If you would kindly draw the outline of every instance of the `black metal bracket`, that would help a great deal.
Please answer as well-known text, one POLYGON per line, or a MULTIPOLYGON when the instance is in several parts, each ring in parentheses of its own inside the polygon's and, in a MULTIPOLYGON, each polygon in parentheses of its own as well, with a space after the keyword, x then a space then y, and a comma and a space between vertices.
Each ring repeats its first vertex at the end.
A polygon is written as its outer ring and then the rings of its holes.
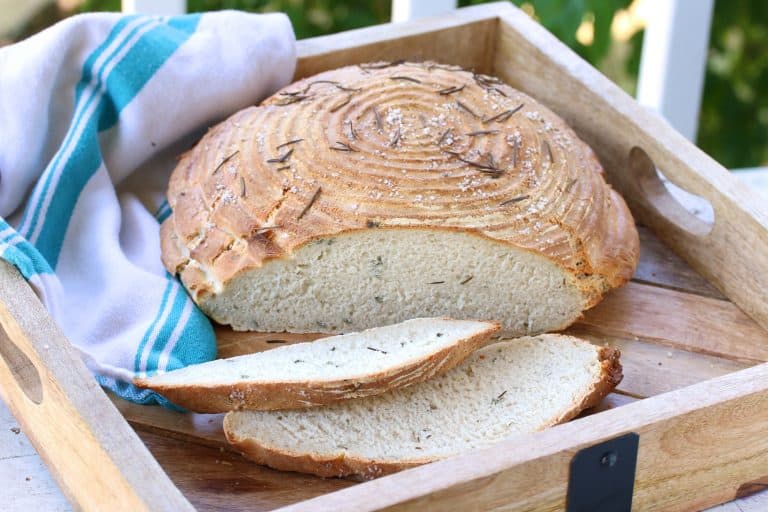
POLYGON ((639 438, 637 433, 629 433, 583 449, 576 453, 571 461, 566 502, 566 512, 631 512, 639 438))

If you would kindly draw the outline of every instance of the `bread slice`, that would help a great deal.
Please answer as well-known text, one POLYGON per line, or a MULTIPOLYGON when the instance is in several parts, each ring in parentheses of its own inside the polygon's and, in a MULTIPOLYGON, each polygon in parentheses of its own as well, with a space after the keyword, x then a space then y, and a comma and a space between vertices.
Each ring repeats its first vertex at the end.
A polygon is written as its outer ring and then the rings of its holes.
POLYGON ((356 333, 329 337, 311 342, 294 344, 258 353, 209 362, 134 381, 137 386, 152 389, 179 405, 196 412, 223 412, 242 409, 267 410, 313 407, 351 398, 370 396, 425 380, 453 368, 500 328, 497 323, 441 318, 420 318, 356 333))
POLYGON ((248 458, 277 469, 310 473, 325 477, 357 476, 368 479, 496 443, 505 438, 542 429, 575 417, 581 410, 595 405, 620 382, 622 376, 618 350, 596 346, 573 337, 547 334, 491 344, 475 352, 460 365, 437 378, 381 395, 303 411, 233 412, 225 415, 224 428, 228 441, 248 458))
POLYGON ((351 66, 311 76, 278 92, 261 105, 243 110, 209 131, 194 149, 183 155, 169 182, 168 199, 173 213, 161 226, 162 259, 169 272, 180 275, 191 296, 210 317, 237 330, 338 333, 358 330, 419 317, 442 316, 499 320, 508 334, 518 336, 563 329, 634 273, 639 251, 638 233, 625 202, 605 181, 597 156, 560 117, 536 100, 497 79, 433 63, 406 63, 351 66))

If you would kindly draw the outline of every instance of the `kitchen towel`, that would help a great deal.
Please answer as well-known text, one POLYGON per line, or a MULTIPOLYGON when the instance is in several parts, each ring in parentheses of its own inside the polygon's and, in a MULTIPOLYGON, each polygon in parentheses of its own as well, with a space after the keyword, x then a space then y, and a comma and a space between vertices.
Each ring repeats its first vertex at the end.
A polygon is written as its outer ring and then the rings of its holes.
POLYGON ((213 359, 217 350, 211 323, 193 303, 175 277, 166 272, 160 260, 159 224, 171 213, 163 195, 176 157, 193 143, 208 126, 245 107, 254 104, 291 81, 295 66, 295 37, 289 20, 282 14, 261 15, 226 11, 173 17, 127 16, 103 13, 73 16, 22 42, 0 49, 0 258, 16 266, 30 284, 101 385, 134 402, 170 404, 152 392, 132 387, 130 379, 213 359))

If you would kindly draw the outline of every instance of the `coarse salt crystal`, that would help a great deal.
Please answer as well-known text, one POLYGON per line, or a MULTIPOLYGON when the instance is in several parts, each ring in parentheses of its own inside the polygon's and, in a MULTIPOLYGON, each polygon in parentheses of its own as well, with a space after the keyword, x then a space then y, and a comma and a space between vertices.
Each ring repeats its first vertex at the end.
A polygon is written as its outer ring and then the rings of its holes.
POLYGON ((541 120, 541 116, 539 112, 535 111, 530 111, 525 113, 525 115, 528 119, 533 120, 541 120))
POLYGON ((391 125, 397 125, 402 126, 402 113, 400 109, 394 108, 390 108, 387 112, 386 118, 386 122, 391 125))
POLYGON ((234 202, 235 201, 235 197, 233 193, 229 190, 224 191, 224 192, 221 197, 221 201, 225 203, 226 204, 230 204, 234 202))

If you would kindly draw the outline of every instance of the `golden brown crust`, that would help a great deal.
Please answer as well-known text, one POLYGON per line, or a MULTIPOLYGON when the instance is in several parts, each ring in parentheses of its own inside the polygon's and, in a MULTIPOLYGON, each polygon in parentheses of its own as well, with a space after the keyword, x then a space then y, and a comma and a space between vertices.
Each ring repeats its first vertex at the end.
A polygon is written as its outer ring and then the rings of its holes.
POLYGON ((456 366, 479 347, 491 336, 500 330, 500 323, 489 323, 488 327, 475 335, 458 340, 454 344, 421 359, 415 360, 396 368, 351 379, 330 381, 274 382, 243 381, 228 385, 197 385, 190 383, 183 385, 153 385, 151 380, 136 378, 133 383, 140 388, 149 388, 159 393, 172 402, 191 411, 202 413, 219 413, 237 410, 273 410, 306 408, 326 405, 348 399, 372 396, 429 379, 442 374, 456 366))
POLYGON ((591 389, 574 402, 573 407, 548 425, 549 426, 566 422, 576 417, 583 411, 599 404, 607 395, 613 391, 623 378, 622 367, 620 361, 620 349, 609 347, 596 347, 599 360, 601 364, 600 378, 596 381, 591 389))
POLYGON ((605 183, 596 155, 560 118, 528 96, 492 78, 429 63, 406 63, 393 66, 352 66, 320 74, 291 85, 258 106, 241 111, 214 128, 180 161, 171 179, 168 194, 173 213, 163 225, 163 261, 170 272, 178 272, 196 302, 220 290, 241 271, 261 267, 271 259, 285 257, 311 240, 374 227, 457 229, 541 254, 568 271, 585 298, 585 308, 596 304, 606 291, 629 280, 637 263, 640 242, 631 216, 622 198, 605 183))
POLYGON ((224 432, 229 444, 247 458, 259 464, 268 466, 283 471, 290 471, 316 475, 322 477, 354 477, 364 480, 369 480, 430 462, 437 459, 424 458, 420 459, 395 461, 375 460, 359 457, 340 451, 331 455, 291 452, 267 445, 261 444, 250 438, 238 438, 234 433, 234 429, 229 426, 231 416, 227 414, 224 419, 224 432))

